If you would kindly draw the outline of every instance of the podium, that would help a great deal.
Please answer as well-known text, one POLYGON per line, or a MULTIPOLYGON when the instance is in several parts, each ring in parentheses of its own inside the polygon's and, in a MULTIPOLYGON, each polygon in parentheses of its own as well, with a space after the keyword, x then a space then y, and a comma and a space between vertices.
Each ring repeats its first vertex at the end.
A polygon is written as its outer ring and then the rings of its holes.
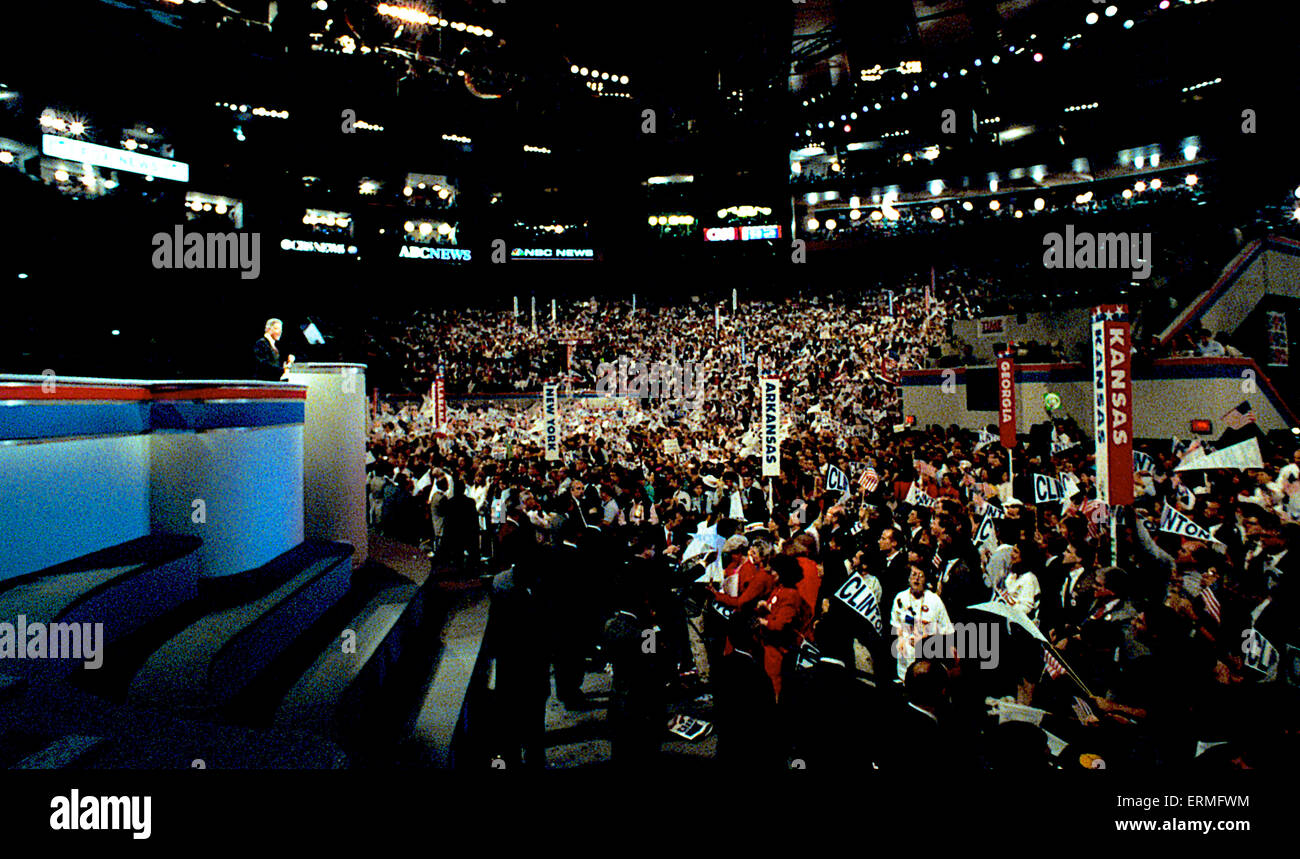
POLYGON ((289 383, 305 386, 307 390, 303 432, 303 513, 305 538, 350 543, 355 549, 352 559, 354 569, 364 564, 368 556, 368 536, 366 518, 366 456, 367 422, 365 365, 345 363, 302 363, 293 365, 288 376, 289 383))

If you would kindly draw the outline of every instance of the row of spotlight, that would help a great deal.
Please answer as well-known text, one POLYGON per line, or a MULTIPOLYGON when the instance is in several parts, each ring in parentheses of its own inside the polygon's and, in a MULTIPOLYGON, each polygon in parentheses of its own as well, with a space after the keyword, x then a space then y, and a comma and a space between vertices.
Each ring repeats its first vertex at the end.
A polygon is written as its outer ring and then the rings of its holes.
POLYGON ((690 215, 661 215, 657 216, 651 215, 648 219, 649 226, 677 226, 681 225, 688 226, 695 224, 695 218, 690 215))
MULTIPOLYGON (((1110 4, 1103 13, 1091 12, 1085 16, 1085 24, 1096 25, 1103 15, 1108 18, 1113 17, 1118 13, 1118 7, 1110 4)), ((826 93, 803 101, 803 106, 808 107, 830 93, 826 93)), ((1033 55, 1033 61, 1040 63, 1044 61, 1044 54, 1037 50, 1033 55)), ((872 75, 863 70, 862 77, 863 81, 879 79, 877 75, 872 75)), ((1131 29, 1135 24, 1134 19, 1126 19, 1123 24, 1125 30, 1131 29)), ((1008 52, 1017 55, 1023 53, 1025 49, 1010 46, 1008 52)), ((997 53, 990 57, 990 62, 994 65, 1000 64, 1001 58, 997 53)), ((1069 51, 1073 42, 1068 39, 1062 43, 1062 50, 1069 51)), ((1168 9, 1170 5, 1169 0, 1162 0, 1159 5, 1160 10, 1168 9)), ((929 88, 934 89, 938 87, 938 79, 931 79, 928 84, 929 88)), ((977 68, 983 65, 982 58, 975 58, 972 65, 977 68)), ((969 74, 969 70, 963 66, 958 73, 963 78, 969 74)), ((909 96, 905 90, 896 97, 906 101, 909 96)), ((912 87, 912 93, 920 93, 920 85, 915 83, 912 87)), ((944 80, 950 79, 950 73, 946 71, 940 76, 944 80)), ((877 101, 874 106, 876 110, 881 110, 881 104, 877 101)), ((866 104, 861 108, 864 113, 870 109, 866 104)), ((857 119, 857 113, 849 114, 853 119, 857 119)), ((1036 34, 1031 34, 1030 39, 1037 39, 1036 34)), ((847 117, 841 114, 841 121, 845 121, 847 117)), ((846 134, 852 128, 845 126, 846 134)), ((805 136, 811 136, 811 131, 807 131, 805 136)), ((817 128, 823 128, 824 124, 819 124, 817 128)), ((834 122, 830 121, 828 126, 833 126, 834 122)), ((1198 86, 1210 85, 1206 83, 1198 86)), ((1190 91, 1184 88, 1184 92, 1190 91)), ((1079 38, 1076 34, 1075 39, 1079 38)), ((1221 81, 1209 82, 1216 83, 1221 81)))
POLYGON ((619 75, 579 66, 575 64, 570 67, 570 73, 584 77, 590 76, 593 80, 608 81, 618 83, 625 85, 629 84, 630 78, 626 75, 619 75))
MULTIPOLYGON (((225 215, 228 210, 227 204, 223 202, 212 203, 195 200, 186 203, 186 207, 195 212, 212 211, 219 215, 225 215)), ((307 222, 306 216, 303 223, 307 222)))
MULTIPOLYGON (((436 192, 439 198, 446 201, 451 195, 451 190, 436 184, 432 186, 432 190, 436 192)), ((409 197, 413 195, 415 188, 407 184, 403 189, 403 195, 409 197)), ((420 182, 417 187, 422 190, 426 188, 426 183, 420 182)), ((368 193, 363 189, 362 193, 368 193)))
MULTIPOLYGON (((1133 158, 1133 165, 1136 169, 1155 168, 1160 167, 1161 157, 1159 153, 1154 153, 1149 156, 1138 155, 1133 158)), ((1183 156, 1187 162, 1195 161, 1200 153, 1199 147, 1193 143, 1183 147, 1183 156)), ((936 196, 943 192, 945 185, 942 179, 933 179, 929 184, 930 195, 936 196)), ((933 145, 922 152, 921 156, 927 160, 934 161, 939 157, 939 148, 933 145)), ((797 175, 802 173, 802 163, 797 161, 792 164, 792 172, 797 175)), ((994 178, 989 181, 989 191, 996 193, 999 185, 998 180, 994 178)), ((913 153, 903 153, 901 158, 902 162, 910 163, 914 161, 913 153)), ((837 173, 842 171, 842 165, 836 160, 831 163, 831 170, 837 173)), ((808 203, 817 203, 818 192, 811 192, 808 196, 808 203)), ((1034 177, 1037 181, 1040 177, 1035 173, 1034 177)))
POLYGON ((489 37, 494 36, 493 30, 476 25, 470 25, 463 22, 453 21, 430 14, 418 9, 382 3, 377 8, 377 12, 381 15, 394 18, 407 24, 434 26, 469 33, 476 36, 489 37))
MULTIPOLYGON (((1124 189, 1121 195, 1123 199, 1129 200, 1137 193, 1142 193, 1148 189, 1159 190, 1162 186, 1162 182, 1158 177, 1148 182, 1138 181, 1133 189, 1124 189)), ((897 221, 900 216, 900 210, 891 206, 883 206, 870 212, 869 221, 876 222, 884 220, 897 221)), ((823 224, 815 217, 809 217, 805 223, 806 230, 815 232, 824 226, 829 232, 837 228, 837 221, 833 218, 828 218, 823 224)), ((1075 204, 1084 205, 1094 200, 1094 193, 1089 191, 1075 197, 1075 204)), ((936 221, 941 221, 946 215, 945 208, 936 205, 930 211, 931 218, 936 221)), ((1187 186, 1194 187, 1199 183, 1199 177, 1195 174, 1188 174, 1184 181, 1187 186)), ((1034 200, 1033 207, 1035 211, 1043 211, 1046 206, 1045 198, 1039 197, 1034 200)), ((861 209, 855 208, 849 212, 850 221, 857 221, 862 218, 861 209)), ((996 212, 1002 208, 1001 201, 994 199, 988 203, 989 210, 996 212)), ((963 210, 969 212, 974 210, 974 204, 968 200, 962 203, 963 210)), ((1016 208, 1013 212, 1015 218, 1023 218, 1023 211, 1016 208)), ((1296 195, 1300 198, 1300 187, 1296 195)))
POLYGON ((453 231, 453 227, 449 223, 443 222, 436 224, 429 222, 421 222, 405 221, 404 228, 407 233, 417 234, 423 236, 429 236, 436 230, 438 234, 444 236, 448 235, 453 231))

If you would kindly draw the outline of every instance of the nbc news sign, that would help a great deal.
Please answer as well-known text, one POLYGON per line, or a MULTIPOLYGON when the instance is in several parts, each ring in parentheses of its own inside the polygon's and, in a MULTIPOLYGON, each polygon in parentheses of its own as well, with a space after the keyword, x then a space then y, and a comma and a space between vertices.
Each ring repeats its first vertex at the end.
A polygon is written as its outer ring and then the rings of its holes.
POLYGON ((189 163, 181 162, 89 143, 55 135, 42 135, 42 150, 44 155, 70 161, 183 182, 189 182, 189 163))

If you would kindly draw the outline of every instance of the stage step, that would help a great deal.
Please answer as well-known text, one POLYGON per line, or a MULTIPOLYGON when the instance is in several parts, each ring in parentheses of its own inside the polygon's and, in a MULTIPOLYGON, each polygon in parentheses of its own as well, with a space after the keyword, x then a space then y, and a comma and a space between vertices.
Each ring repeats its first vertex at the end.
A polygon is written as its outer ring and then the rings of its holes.
POLYGON ((440 645, 441 632, 457 602, 458 593, 445 582, 430 578, 409 601, 394 625, 343 693, 335 709, 335 724, 338 737, 355 765, 388 767, 398 759, 400 746, 408 742, 416 713, 424 696, 440 645))
POLYGON ((287 729, 258 729, 183 719, 159 710, 115 704, 65 683, 33 685, 0 705, 0 770, 42 753, 56 740, 73 735, 104 738, 106 742, 66 765, 78 769, 336 769, 348 766, 347 756, 337 743, 306 731, 287 729))
POLYGON ((428 685, 410 728, 411 744, 409 748, 418 752, 418 760, 431 766, 446 768, 454 766, 453 751, 456 733, 460 726, 462 712, 477 666, 489 615, 490 599, 487 587, 460 592, 440 630, 437 652, 428 685))
POLYGON ((337 709, 347 688, 359 675, 395 627, 419 587, 415 583, 386 588, 376 594, 343 628, 355 631, 356 653, 343 653, 341 633, 283 698, 275 714, 274 725, 306 729, 328 736, 335 733, 337 709))
POLYGON ((73 734, 62 737, 35 754, 29 756, 14 764, 10 769, 21 770, 45 770, 70 768, 104 746, 108 741, 103 737, 73 734))
POLYGON ((239 604, 210 613, 180 631, 153 652, 130 684, 127 700, 136 705, 166 706, 179 715, 212 714, 250 683, 260 671, 293 644, 294 639, 331 608, 346 592, 351 576, 352 546, 311 540, 239 578, 247 581, 206 583, 199 600, 217 604, 259 589, 259 582, 280 582, 274 589, 239 604))
POLYGON ((8 698, 17 694, 26 687, 27 681, 25 677, 10 675, 0 675, 0 702, 4 701, 8 698))
MULTIPOLYGON (((144 537, 17 578, 6 580, 0 585, 0 622, 16 623, 21 614, 29 630, 33 624, 84 624, 78 632, 94 634, 94 624, 102 624, 102 649, 195 597, 198 574, 196 553, 202 542, 194 537, 157 535, 144 537)), ((84 655, 66 659, 36 658, 8 660, 19 673, 49 677, 65 675, 83 666, 87 659, 84 655)))

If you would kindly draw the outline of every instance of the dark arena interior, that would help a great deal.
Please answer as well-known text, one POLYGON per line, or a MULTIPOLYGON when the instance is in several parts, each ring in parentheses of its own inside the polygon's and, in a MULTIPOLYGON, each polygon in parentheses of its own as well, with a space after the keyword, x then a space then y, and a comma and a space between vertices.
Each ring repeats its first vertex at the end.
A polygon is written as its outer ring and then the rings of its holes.
POLYGON ((155 839, 201 810, 230 816, 315 785, 376 785, 370 802, 421 778, 449 792, 477 777, 547 795, 556 778, 646 778, 689 805, 693 785, 740 775, 787 809, 783 780, 829 777, 868 792, 882 838, 902 784, 1016 784, 983 800, 1051 834, 1055 814, 1092 837, 1129 828, 1264 832, 1286 825, 1269 784, 1300 766, 1300 378, 1292 373, 1289 319, 1300 321, 1300 170, 1295 155, 1297 4, 1223 0, 671 0, 653 5, 529 0, 18 0, 4 4, 0 89, 0 768, 5 792, 32 807, 31 833, 58 841, 63 829, 109 828, 90 794, 151 794, 158 821, 118 826, 155 839))

